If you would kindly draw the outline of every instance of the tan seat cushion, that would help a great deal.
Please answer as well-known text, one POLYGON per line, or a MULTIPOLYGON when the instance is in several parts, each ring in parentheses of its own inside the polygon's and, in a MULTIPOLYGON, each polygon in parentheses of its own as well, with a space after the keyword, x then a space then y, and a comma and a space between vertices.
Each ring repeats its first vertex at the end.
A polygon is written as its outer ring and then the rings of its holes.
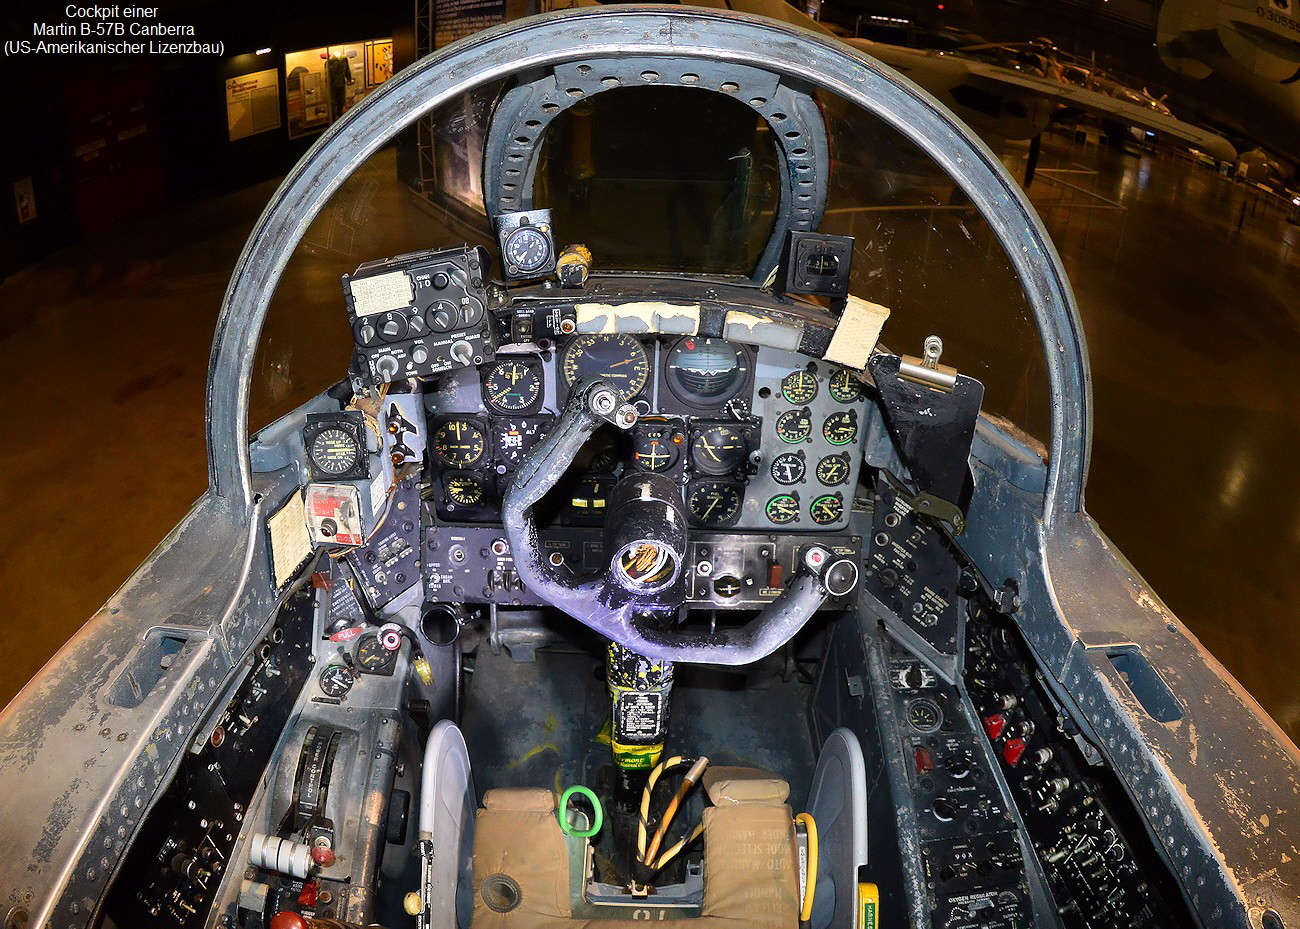
POLYGON ((789 785, 783 780, 761 769, 719 766, 706 769, 701 782, 711 802, 717 807, 732 803, 746 803, 785 804, 789 795, 789 785))
POLYGON ((475 929, 507 929, 511 927, 571 926, 568 918, 571 914, 566 841, 555 815, 557 797, 552 791, 541 789, 499 789, 488 791, 476 819, 472 871, 475 929), (488 877, 505 874, 518 885, 521 900, 515 909, 504 913, 494 911, 484 899, 483 886, 488 877))

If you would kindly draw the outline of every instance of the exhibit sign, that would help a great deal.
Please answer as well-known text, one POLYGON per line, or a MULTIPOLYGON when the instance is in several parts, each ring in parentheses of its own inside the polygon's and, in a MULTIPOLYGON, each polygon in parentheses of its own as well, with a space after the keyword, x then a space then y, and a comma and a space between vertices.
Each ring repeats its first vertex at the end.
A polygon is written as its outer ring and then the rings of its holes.
POLYGON ((281 122, 278 69, 272 68, 258 72, 246 74, 231 78, 226 81, 226 99, 229 140, 234 141, 259 133, 280 128, 281 122))

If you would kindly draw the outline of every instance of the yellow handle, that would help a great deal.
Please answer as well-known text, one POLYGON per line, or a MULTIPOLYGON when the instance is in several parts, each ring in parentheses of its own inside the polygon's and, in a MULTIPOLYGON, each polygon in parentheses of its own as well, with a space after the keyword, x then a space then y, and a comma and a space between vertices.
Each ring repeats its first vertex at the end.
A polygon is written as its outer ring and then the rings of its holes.
POLYGON ((807 813, 801 813, 796 816, 796 821, 804 824, 807 831, 808 843, 808 871, 800 915, 800 922, 807 922, 811 917, 816 888, 818 865, 818 835, 816 823, 813 817, 807 813))

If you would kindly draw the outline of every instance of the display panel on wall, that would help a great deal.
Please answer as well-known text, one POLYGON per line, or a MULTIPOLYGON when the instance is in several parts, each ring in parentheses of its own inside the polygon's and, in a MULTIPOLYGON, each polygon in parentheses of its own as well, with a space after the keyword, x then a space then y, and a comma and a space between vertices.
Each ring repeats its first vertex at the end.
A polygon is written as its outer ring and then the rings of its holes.
POLYGON ((294 138, 322 131, 377 86, 390 78, 393 72, 393 50, 391 37, 292 52, 285 55, 285 78, 289 136, 294 138))
POLYGON ((233 141, 259 133, 280 128, 281 116, 279 96, 279 74, 277 69, 272 68, 231 78, 226 81, 226 94, 229 140, 233 141))

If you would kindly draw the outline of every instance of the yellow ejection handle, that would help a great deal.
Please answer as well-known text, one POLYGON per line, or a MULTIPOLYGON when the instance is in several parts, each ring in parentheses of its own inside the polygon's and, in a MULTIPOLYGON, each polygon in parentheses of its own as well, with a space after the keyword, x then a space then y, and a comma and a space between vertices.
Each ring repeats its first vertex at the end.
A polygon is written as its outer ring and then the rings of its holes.
POLYGON ((818 865, 818 834, 815 819, 807 812, 796 815, 796 821, 804 825, 807 831, 808 845, 808 862, 807 875, 800 914, 800 925, 805 925, 809 922, 812 912, 816 889, 818 865))

